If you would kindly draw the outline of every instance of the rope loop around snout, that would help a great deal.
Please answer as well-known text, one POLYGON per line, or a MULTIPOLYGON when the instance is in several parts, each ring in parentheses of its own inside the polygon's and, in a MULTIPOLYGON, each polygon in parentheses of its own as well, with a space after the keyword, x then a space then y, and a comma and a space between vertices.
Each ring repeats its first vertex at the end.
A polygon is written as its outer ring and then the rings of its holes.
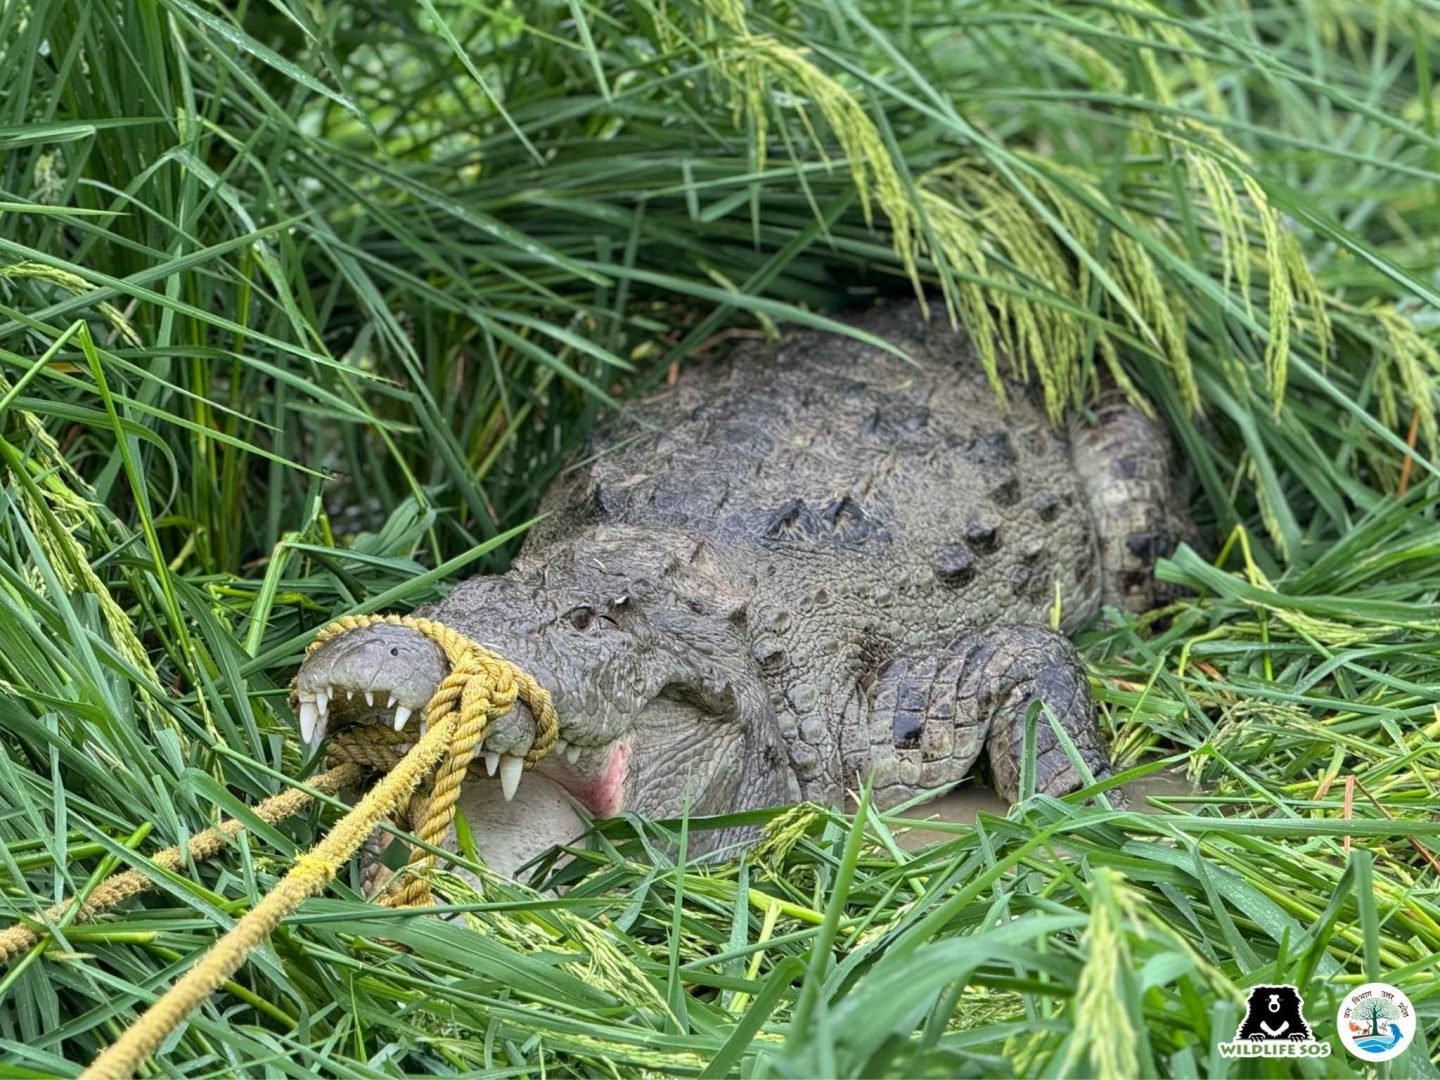
MULTIPOLYGON (((523 700, 534 717, 537 731, 524 763, 530 768, 552 751, 558 737, 558 717, 549 693, 527 672, 442 623, 412 616, 344 616, 320 630, 310 650, 340 634, 383 623, 413 629, 442 649, 451 668, 425 708, 425 728, 413 745, 403 745, 404 736, 385 725, 363 726, 338 733, 328 744, 328 756, 342 763, 312 780, 312 790, 329 794, 360 779, 362 765, 385 773, 348 814, 294 864, 274 886, 81 1075, 92 1080, 135 1076, 147 1057, 216 989, 225 983, 277 926, 310 896, 321 891, 381 823, 411 797, 428 774, 435 773, 429 791, 411 817, 420 824, 415 834, 437 848, 452 825, 461 784, 493 721, 523 700)), ((133 869, 103 880, 83 905, 70 898, 45 912, 45 921, 61 925, 92 920, 116 905, 153 887, 150 878, 133 869)), ((234 818, 192 838, 185 852, 193 859, 211 858, 246 827, 234 818)), ((40 926, 31 920, 0 930, 0 966, 43 941, 40 926)), ((292 789, 256 807, 256 815, 271 825, 300 812, 314 800, 309 792, 292 789)), ((423 876, 411 873, 401 889, 384 901, 394 906, 424 905, 432 899, 423 876)), ((152 858, 156 864, 175 870, 184 862, 179 848, 172 848, 152 858)), ((418 846, 409 859, 413 868, 429 864, 435 857, 418 846)))
MULTIPOLYGON (((551 753, 558 736, 558 717, 549 694, 529 673, 445 624, 424 618, 393 615, 345 615, 319 631, 306 653, 343 634, 381 624, 410 628, 435 643, 445 655, 451 669, 425 708, 425 724, 432 727, 459 709, 459 724, 446 756, 438 768, 430 792, 412 815, 416 836, 431 847, 440 847, 452 824, 462 784, 493 721, 509 712, 517 698, 529 706, 537 726, 534 740, 524 759, 527 770, 551 753)), ((374 767, 392 753, 398 757, 398 745, 379 733, 392 733, 386 726, 352 728, 331 740, 329 757, 374 767)), ((382 902, 396 906, 420 906, 430 903, 430 889, 423 877, 412 872, 398 891, 387 894, 382 902)), ((434 865, 437 857, 420 845, 409 855, 412 870, 434 865)))

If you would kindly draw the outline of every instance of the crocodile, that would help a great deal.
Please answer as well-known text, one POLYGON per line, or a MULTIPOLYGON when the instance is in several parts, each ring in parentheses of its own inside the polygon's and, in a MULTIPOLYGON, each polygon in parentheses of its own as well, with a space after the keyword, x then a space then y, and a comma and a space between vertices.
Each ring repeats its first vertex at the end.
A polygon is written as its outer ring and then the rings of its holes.
MULTIPOLYGON (((582 459, 564 471, 543 497, 541 518, 507 573, 472 578, 417 614, 446 623, 529 670, 552 694, 560 717, 560 745, 520 783, 534 720, 520 704, 492 728, 481 750, 488 775, 468 782, 461 809, 506 872, 553 844, 571 841, 592 820, 632 812, 656 819, 727 813, 806 800, 837 804, 868 779, 882 808, 961 781, 983 757, 998 794, 1014 801, 1027 771, 1036 791, 1061 796, 1110 771, 1085 671, 1067 636, 1108 606, 1141 612, 1169 599, 1154 564, 1192 534, 1166 437, 1147 413, 1111 388, 1082 414, 1055 425, 1032 387, 987 377, 967 337, 909 304, 890 303, 857 317, 853 334, 806 330, 739 346, 721 360, 690 365, 677 381, 601 421, 582 459), (1032 768, 1021 769, 1028 709, 1038 699, 1069 738, 1069 750, 1045 716, 1034 725, 1032 768)), ((303 736, 314 745, 339 723, 412 725, 446 670, 433 643, 407 628, 380 624, 341 635, 307 656, 294 685, 303 736)), ((722 852, 745 840, 743 830, 714 830, 708 842, 722 852)))

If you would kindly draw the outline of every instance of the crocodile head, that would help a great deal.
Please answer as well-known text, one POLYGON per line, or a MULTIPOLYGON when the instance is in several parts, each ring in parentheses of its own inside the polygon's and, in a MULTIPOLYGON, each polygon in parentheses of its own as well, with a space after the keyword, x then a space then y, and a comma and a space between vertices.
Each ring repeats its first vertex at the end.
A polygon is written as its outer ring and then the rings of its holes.
MULTIPOLYGON (((491 778, 471 776, 463 803, 503 832, 529 829, 528 820, 552 822, 529 837, 475 835, 482 855, 490 844, 539 852, 580 830, 546 805, 519 822, 495 802, 514 798, 521 785, 538 786, 520 801, 563 802, 596 819, 631 812, 653 818, 714 814, 794 800, 798 794, 762 675, 746 644, 744 599, 727 592, 696 541, 621 527, 598 529, 571 543, 547 548, 543 562, 521 560, 508 574, 468 580, 426 615, 458 630, 529 672, 551 693, 561 722, 557 747, 529 774, 523 774, 523 758, 535 738, 534 718, 521 702, 493 724, 479 753, 491 778)), ((307 656, 295 684, 303 735, 315 744, 336 724, 384 723, 412 731, 448 667, 439 648, 414 630, 378 624, 337 636, 307 656)))

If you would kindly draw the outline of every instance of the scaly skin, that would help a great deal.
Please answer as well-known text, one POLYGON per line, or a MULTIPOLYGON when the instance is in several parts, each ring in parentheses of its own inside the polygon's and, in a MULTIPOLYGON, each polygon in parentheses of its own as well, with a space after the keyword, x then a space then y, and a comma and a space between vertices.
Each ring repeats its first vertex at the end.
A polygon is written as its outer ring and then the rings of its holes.
MULTIPOLYGON (((1170 484, 1169 447, 1141 412, 1110 399, 1095 410, 1098 422, 1057 431, 1022 387, 1009 386, 1009 412, 1000 410, 965 338, 903 306, 878 309, 860 321, 867 331, 904 347, 913 365, 850 338, 807 332, 686 370, 678 384, 614 417, 598 432, 586 460, 552 487, 542 508, 548 511, 508 574, 467 581, 422 614, 448 623, 530 670, 554 695, 567 748, 539 769, 598 817, 629 810, 657 817, 724 812, 805 798, 833 803, 870 774, 883 806, 964 777, 986 749, 999 792, 1016 797, 1024 714, 1035 697, 1045 702, 1098 776, 1108 769, 1083 671, 1063 634, 1046 629, 1058 604, 1063 633, 1090 621, 1104 601, 1139 611, 1164 598, 1152 566, 1191 531, 1170 484)), ((342 637, 310 657, 297 679, 301 700, 322 687, 417 684, 415 661, 388 657, 392 642, 364 629, 342 637)), ((1047 723, 1041 721, 1035 773, 1038 789, 1060 795, 1082 782, 1047 723)), ((500 769, 528 747, 533 727, 523 710, 486 742, 500 769)), ((339 719, 375 719, 350 699, 339 719)))

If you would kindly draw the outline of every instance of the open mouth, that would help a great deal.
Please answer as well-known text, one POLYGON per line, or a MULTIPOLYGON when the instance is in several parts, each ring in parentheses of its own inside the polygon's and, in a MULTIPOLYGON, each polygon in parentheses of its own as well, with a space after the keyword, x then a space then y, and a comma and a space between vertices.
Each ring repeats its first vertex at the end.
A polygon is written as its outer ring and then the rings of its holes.
MULTIPOLYGON (((425 730, 424 716, 431 694, 417 690, 410 679, 387 686, 383 674, 362 680, 346 680, 342 674, 307 665, 296 679, 295 702, 302 736, 312 748, 318 747, 329 731, 358 726, 384 725, 399 733, 414 725, 417 739, 425 730)), ((593 818, 612 817, 624 810, 630 748, 628 740, 618 740, 592 747, 571 743, 562 738, 533 772, 559 787, 593 818)), ((498 779, 499 792, 506 802, 514 800, 524 778, 524 758, 533 740, 535 725, 527 707, 518 702, 511 712, 496 720, 477 754, 487 777, 498 779)))

